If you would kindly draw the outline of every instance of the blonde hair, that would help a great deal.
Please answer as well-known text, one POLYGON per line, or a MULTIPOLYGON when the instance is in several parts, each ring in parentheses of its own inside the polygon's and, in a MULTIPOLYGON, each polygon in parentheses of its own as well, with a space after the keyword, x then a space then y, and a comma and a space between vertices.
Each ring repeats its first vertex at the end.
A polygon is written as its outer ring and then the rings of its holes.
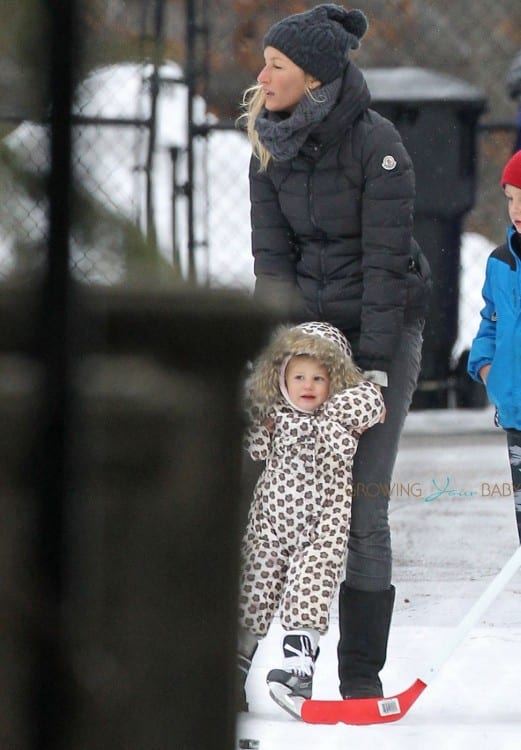
POLYGON ((342 350, 336 342, 318 335, 310 335, 297 326, 282 325, 275 330, 270 340, 255 362, 246 382, 247 401, 255 404, 265 415, 280 397, 280 375, 282 367, 288 362, 290 357, 304 355, 314 358, 327 369, 330 379, 329 398, 347 388, 355 386, 366 379, 354 362, 351 356, 342 350))
MULTIPOLYGON (((254 154, 258 159, 260 164, 259 169, 260 173, 266 171, 271 158, 271 154, 261 143, 257 132, 255 128, 255 123, 258 116, 264 107, 265 95, 261 85, 255 84, 245 90, 241 103, 241 107, 244 111, 237 120, 237 124, 245 120, 247 133, 254 154)), ((305 95, 309 97, 314 103, 320 103, 324 100, 315 96, 308 82, 305 83, 305 95)))
POLYGON ((251 144, 254 155, 259 159, 260 165, 259 171, 266 171, 268 165, 271 158, 271 154, 260 142, 255 126, 256 119, 264 106, 265 97, 261 84, 255 84, 244 91, 241 106, 244 111, 239 117, 237 122, 246 121, 246 126, 247 134, 251 144))

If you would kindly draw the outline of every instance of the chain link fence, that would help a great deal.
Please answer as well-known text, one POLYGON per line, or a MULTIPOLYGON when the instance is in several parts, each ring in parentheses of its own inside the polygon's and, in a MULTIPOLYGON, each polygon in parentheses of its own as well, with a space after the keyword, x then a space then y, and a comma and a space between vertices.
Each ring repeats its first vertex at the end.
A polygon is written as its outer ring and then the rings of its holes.
MULTIPOLYGON (((71 259, 73 274, 81 281, 108 284, 121 280, 132 266, 132 260, 139 256, 144 263, 157 260, 148 239, 146 202, 150 179, 146 167, 152 136, 150 121, 150 66, 127 63, 99 69, 90 75, 79 85, 74 120, 74 169, 76 180, 76 192, 73 197, 76 219, 72 236, 71 259)), ((46 235, 46 212, 45 180, 49 167, 48 127, 45 122, 20 121, 3 140, 0 153, 0 176, 3 186, 3 198, 0 213, 0 276, 29 274, 40 263, 46 235)))
MULTIPOLYGON (((470 3, 460 0, 391 0, 385 3, 373 0, 358 4, 369 18, 370 27, 360 49, 352 57, 362 69, 406 67, 426 69, 456 78, 481 89, 488 105, 477 126, 477 172, 475 205, 463 219, 460 260, 458 334, 453 354, 455 361, 469 345, 478 322, 486 257, 493 246, 503 241, 508 217, 499 182, 502 167, 514 148, 516 115, 521 102, 510 97, 506 85, 506 76, 513 59, 521 49, 521 6, 502 0, 493 4, 480 0, 470 3)), ((231 116, 233 107, 237 112, 238 93, 253 82, 261 65, 262 36, 273 21, 290 13, 305 10, 313 6, 315 2, 267 1, 261 8, 255 3, 244 0, 232 3, 236 21, 230 24, 230 2, 213 3, 210 50, 212 62, 208 85, 210 106, 231 116), (241 70, 233 74, 233 64, 241 70)), ((236 217, 247 187, 242 170, 242 160, 235 156, 232 163, 223 158, 223 173, 230 177, 220 193, 229 197, 230 217, 236 217)), ((239 233, 231 218, 227 247, 237 249, 228 255, 236 270, 238 284, 243 280, 243 247, 250 241, 246 231, 239 233)), ((451 280, 447 293, 458 287, 458 280, 451 280)), ((209 213, 222 209, 210 200, 209 213)))
MULTIPOLYGON (((234 126, 242 90, 253 82, 262 62, 262 36, 271 23, 284 15, 310 8, 316 3, 291 0, 267 0, 261 6, 251 0, 84 0, 89 62, 76 97, 74 162, 77 179, 77 217, 73 237, 72 260, 75 277, 85 282, 109 284, 145 272, 185 279, 192 259, 198 284, 251 289, 253 284, 250 238, 247 170, 250 151, 245 135, 234 126), (189 142, 187 85, 194 97, 192 138, 189 142), (188 203, 193 198, 193 247, 189 247, 188 203), (188 149, 192 147, 194 174, 189 174, 188 149)), ((485 257, 490 246, 503 240, 507 216, 498 181, 502 166, 513 149, 518 102, 509 97, 504 82, 510 63, 521 48, 521 5, 505 1, 431 0, 367 0, 362 4, 371 24, 360 50, 352 55, 362 69, 402 66, 425 68, 458 78, 481 89, 488 103, 478 128, 478 174, 475 205, 465 218, 463 249, 470 247, 479 257, 461 252, 460 328, 465 330, 467 318, 476 324, 485 257)), ((3 138, 0 145, 0 277, 28 272, 39 264, 43 247, 46 207, 43 187, 48 161, 46 122, 19 114, 16 106, 3 105, 0 115, 3 138)))

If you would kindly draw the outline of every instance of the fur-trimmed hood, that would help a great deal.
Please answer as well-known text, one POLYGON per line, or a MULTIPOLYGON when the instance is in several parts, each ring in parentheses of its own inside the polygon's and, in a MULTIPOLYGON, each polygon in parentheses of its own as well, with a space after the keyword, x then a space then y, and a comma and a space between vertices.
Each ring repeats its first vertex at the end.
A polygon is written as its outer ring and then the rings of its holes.
POLYGON ((350 344, 340 330, 327 323, 321 322, 309 322, 294 326, 282 326, 276 330, 266 348, 253 365, 253 370, 246 383, 248 400, 264 412, 283 398, 280 386, 280 379, 283 369, 291 356, 303 354, 315 357, 328 370, 330 378, 330 397, 348 387, 358 384, 365 378, 353 362, 350 344))

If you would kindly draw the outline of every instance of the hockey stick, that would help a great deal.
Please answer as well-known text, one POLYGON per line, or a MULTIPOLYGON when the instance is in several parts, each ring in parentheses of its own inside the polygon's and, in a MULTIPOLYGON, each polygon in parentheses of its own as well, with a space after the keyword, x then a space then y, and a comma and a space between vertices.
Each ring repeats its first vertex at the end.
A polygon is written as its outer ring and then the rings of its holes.
POLYGON ((521 545, 481 595, 455 629, 442 645, 437 655, 408 689, 401 693, 390 697, 338 700, 304 700, 300 708, 300 716, 303 721, 310 723, 334 724, 339 722, 355 725, 364 725, 390 722, 399 720, 405 715, 456 648, 507 584, 521 565, 521 545))

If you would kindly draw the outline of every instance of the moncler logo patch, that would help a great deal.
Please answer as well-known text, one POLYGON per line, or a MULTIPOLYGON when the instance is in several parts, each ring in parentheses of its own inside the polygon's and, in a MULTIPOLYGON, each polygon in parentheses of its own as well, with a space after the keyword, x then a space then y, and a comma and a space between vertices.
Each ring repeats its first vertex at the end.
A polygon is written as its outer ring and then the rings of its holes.
POLYGON ((382 167, 386 170, 392 170, 396 167, 397 163, 395 159, 392 155, 386 155, 383 159, 382 163, 382 167))

